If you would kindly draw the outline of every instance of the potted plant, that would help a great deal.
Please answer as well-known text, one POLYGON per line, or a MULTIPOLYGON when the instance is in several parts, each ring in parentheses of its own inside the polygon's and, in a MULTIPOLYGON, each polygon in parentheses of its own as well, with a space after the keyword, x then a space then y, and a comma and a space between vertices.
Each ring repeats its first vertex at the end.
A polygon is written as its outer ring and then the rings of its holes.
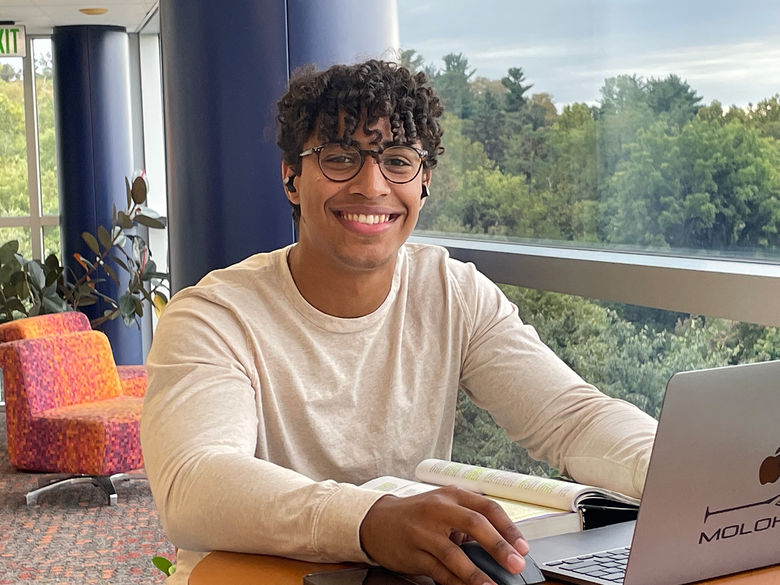
POLYGON ((84 231, 82 238, 94 256, 73 255, 83 271, 79 275, 63 267, 55 254, 51 254, 43 261, 26 259, 20 254, 18 241, 12 240, 0 246, 0 322, 28 316, 79 309, 97 303, 100 298, 110 306, 102 315, 92 320, 93 328, 106 321, 121 317, 126 326, 138 325, 138 319, 144 315, 144 300, 159 312, 164 307, 170 294, 168 273, 158 271, 147 242, 138 228, 165 229, 165 219, 146 205, 148 188, 143 172, 131 181, 126 177, 127 209, 118 211, 114 206, 111 227, 98 226, 96 235, 84 231), (129 275, 127 286, 119 296, 115 299, 99 291, 96 285, 108 279, 120 284, 119 274, 122 270, 129 275))

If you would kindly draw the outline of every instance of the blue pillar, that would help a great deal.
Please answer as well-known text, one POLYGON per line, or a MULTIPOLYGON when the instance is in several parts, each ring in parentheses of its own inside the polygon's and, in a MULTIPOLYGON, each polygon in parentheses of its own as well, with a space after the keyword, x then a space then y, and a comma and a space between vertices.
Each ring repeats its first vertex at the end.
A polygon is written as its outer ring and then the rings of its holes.
POLYGON ((290 70, 304 65, 315 64, 320 70, 337 63, 353 63, 372 58, 396 60, 398 46, 398 13, 396 0, 367 1, 363 0, 334 0, 322 1, 300 0, 287 0, 288 14, 290 70))
MULTIPOLYGON (((127 36, 125 28, 110 26, 64 26, 53 28, 52 42, 55 94, 55 107, 63 265, 70 266, 77 276, 83 272, 73 259, 73 254, 78 252, 88 258, 94 256, 80 236, 85 231, 96 234, 98 224, 110 229, 113 208, 126 209, 125 178, 133 174, 130 114, 129 70, 127 36)), ((141 334, 137 328, 125 326, 120 318, 106 323, 100 327, 109 337, 117 364, 138 364, 143 362, 141 334)), ((116 300, 126 288, 127 274, 118 286, 111 279, 97 285, 102 292, 116 300)), ((91 318, 100 317, 108 306, 102 301, 83 310, 91 318)))
POLYGON ((167 164, 170 272, 173 292, 194 284, 209 271, 235 263, 254 253, 275 249, 294 241, 290 207, 281 187, 280 153, 276 144, 276 102, 286 88, 290 70, 310 62, 322 67, 338 62, 349 62, 373 56, 388 56, 387 51, 397 43, 397 13, 395 1, 331 0, 319 3, 302 0, 235 0, 221 4, 218 11, 210 0, 160 0, 160 11, 167 164))

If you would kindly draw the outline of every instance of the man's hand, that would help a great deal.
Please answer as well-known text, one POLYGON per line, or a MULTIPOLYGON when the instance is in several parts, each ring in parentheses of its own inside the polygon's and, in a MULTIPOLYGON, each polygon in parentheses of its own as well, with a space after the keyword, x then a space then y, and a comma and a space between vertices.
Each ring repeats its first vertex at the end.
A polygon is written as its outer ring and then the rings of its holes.
POLYGON ((433 491, 402 498, 390 495, 380 498, 369 510, 360 527, 361 544, 367 555, 382 566, 401 573, 427 575, 442 585, 484 585, 492 582, 488 576, 474 565, 458 545, 468 539, 476 540, 505 568, 512 573, 520 573, 525 567, 524 557, 530 548, 519 530, 497 503, 483 496, 456 487, 445 487, 433 491))

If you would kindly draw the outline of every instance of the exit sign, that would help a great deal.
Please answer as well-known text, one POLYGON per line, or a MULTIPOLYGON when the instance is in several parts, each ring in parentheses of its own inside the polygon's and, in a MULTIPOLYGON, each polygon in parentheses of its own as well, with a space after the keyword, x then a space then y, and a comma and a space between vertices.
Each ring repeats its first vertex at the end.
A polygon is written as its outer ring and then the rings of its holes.
POLYGON ((0 25, 0 57, 12 56, 21 57, 26 57, 25 27, 21 25, 0 25))

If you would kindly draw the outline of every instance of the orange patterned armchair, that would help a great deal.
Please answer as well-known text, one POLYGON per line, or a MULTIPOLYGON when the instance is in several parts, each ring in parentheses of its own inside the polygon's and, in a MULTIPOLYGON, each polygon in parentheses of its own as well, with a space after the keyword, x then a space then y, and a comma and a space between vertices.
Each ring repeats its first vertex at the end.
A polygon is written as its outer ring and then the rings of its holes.
POLYGON ((139 433, 143 397, 124 395, 108 339, 102 332, 90 330, 0 343, 0 364, 2 368, 6 405, 6 422, 10 465, 22 470, 65 474, 27 494, 27 505, 35 504, 39 494, 65 483, 92 483, 106 490, 110 506, 117 502, 115 481, 135 477, 127 472, 141 469, 143 465, 139 433))
MULTIPOLYGON (((0 343, 15 340, 33 338, 79 331, 90 331, 91 327, 88 317, 79 310, 59 313, 47 314, 19 319, 0 324, 0 343)), ((147 382, 147 374, 144 365, 118 365, 117 369, 124 395, 144 396, 147 382)))

